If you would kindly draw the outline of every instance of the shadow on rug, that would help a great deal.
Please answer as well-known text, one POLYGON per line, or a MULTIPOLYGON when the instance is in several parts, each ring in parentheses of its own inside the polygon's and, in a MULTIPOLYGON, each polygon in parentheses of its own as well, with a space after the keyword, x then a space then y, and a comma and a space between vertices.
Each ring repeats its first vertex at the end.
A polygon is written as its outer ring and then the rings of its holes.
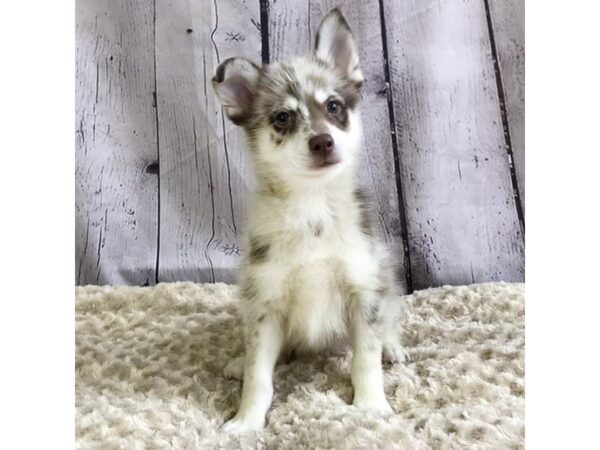
POLYGON ((349 404, 352 398, 350 371, 351 355, 306 357, 275 368, 275 394, 264 431, 233 438, 219 431, 222 423, 236 412, 242 383, 224 378, 222 371, 229 359, 243 352, 237 310, 237 289, 223 284, 164 283, 150 288, 85 286, 76 288, 76 444, 78 449, 209 449, 214 448, 321 449, 524 448, 524 284, 497 283, 430 289, 407 296, 404 342, 411 355, 411 363, 384 367, 386 395, 397 415, 384 419, 358 411, 349 404))

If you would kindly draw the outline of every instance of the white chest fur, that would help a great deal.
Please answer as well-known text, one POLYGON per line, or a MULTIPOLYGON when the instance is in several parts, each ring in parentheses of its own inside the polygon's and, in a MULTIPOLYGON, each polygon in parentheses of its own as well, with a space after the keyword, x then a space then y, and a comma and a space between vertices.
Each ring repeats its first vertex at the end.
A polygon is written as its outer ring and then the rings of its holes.
POLYGON ((347 336, 348 303, 347 288, 348 284, 365 285, 373 282, 377 265, 368 238, 359 230, 357 206, 349 202, 332 204, 332 200, 321 194, 312 198, 308 197, 299 200, 279 210, 271 205, 259 207, 255 219, 249 230, 249 234, 265 236, 269 251, 268 259, 258 264, 247 264, 244 269, 245 275, 251 277, 261 292, 256 303, 256 308, 279 312, 283 320, 284 330, 288 343, 300 348, 319 349, 335 343, 347 336))
POLYGON ((289 342, 297 346, 317 349, 331 344, 346 336, 346 303, 340 289, 340 279, 343 275, 339 261, 333 258, 324 258, 291 267, 286 279, 287 294, 284 303, 286 322, 286 334, 289 342))

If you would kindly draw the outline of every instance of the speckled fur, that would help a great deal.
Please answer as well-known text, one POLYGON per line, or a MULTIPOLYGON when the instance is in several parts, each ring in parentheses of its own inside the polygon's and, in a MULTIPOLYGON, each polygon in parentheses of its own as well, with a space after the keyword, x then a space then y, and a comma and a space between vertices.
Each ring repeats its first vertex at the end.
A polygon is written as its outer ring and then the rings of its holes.
POLYGON ((246 351, 244 359, 232 361, 226 371, 229 376, 244 377, 244 393, 238 413, 225 429, 239 432, 261 428, 272 397, 271 375, 276 359, 291 352, 320 351, 350 343, 355 355, 351 378, 355 391, 353 404, 359 408, 389 414, 391 410, 383 393, 381 358, 391 361, 404 360, 406 356, 398 340, 404 282, 394 276, 394 265, 384 245, 375 238, 369 226, 367 201, 356 184, 356 160, 360 151, 361 127, 357 108, 362 80, 356 44, 342 14, 333 9, 323 20, 314 54, 260 67, 244 59, 234 58, 222 63, 214 80, 214 88, 233 122, 245 128, 258 182, 258 193, 254 196, 247 232, 246 252, 241 269, 240 284, 244 299, 242 310, 246 351), (334 140, 337 163, 317 169, 308 144, 310 137, 329 133, 334 140), (289 121, 282 125, 277 119, 281 111, 288 115, 289 121), (327 105, 332 99, 341 105, 332 112, 327 105))

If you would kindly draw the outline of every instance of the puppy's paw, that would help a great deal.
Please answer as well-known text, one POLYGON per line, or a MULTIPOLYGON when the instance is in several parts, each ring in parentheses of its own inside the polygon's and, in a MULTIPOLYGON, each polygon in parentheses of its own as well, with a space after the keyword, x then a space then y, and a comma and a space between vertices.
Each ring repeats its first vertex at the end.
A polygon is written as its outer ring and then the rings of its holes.
POLYGON ((222 425, 222 430, 225 432, 234 435, 238 435, 243 433, 261 430, 264 426, 264 420, 248 420, 238 419, 237 416, 222 425))
POLYGON ((394 411, 393 410, 385 398, 384 397, 356 396, 354 397, 353 404, 354 406, 362 410, 376 413, 385 416, 393 415, 394 411))
POLYGON ((400 344, 396 343, 384 343, 383 345, 382 358, 385 363, 396 363, 398 362, 403 363, 407 363, 409 360, 409 354, 400 344))
POLYGON ((243 379, 244 363, 244 357, 240 356, 232 360, 228 363, 224 369, 224 374, 226 377, 236 379, 241 381, 243 379))

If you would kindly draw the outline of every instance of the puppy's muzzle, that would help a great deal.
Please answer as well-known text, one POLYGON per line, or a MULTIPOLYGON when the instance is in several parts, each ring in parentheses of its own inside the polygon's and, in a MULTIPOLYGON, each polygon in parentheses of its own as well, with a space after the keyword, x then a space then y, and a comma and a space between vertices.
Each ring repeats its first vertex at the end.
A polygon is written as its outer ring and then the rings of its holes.
POLYGON ((310 152, 312 156, 313 164, 314 168, 324 167, 338 163, 340 160, 335 151, 335 144, 331 134, 320 134, 309 139, 308 144, 310 152))

